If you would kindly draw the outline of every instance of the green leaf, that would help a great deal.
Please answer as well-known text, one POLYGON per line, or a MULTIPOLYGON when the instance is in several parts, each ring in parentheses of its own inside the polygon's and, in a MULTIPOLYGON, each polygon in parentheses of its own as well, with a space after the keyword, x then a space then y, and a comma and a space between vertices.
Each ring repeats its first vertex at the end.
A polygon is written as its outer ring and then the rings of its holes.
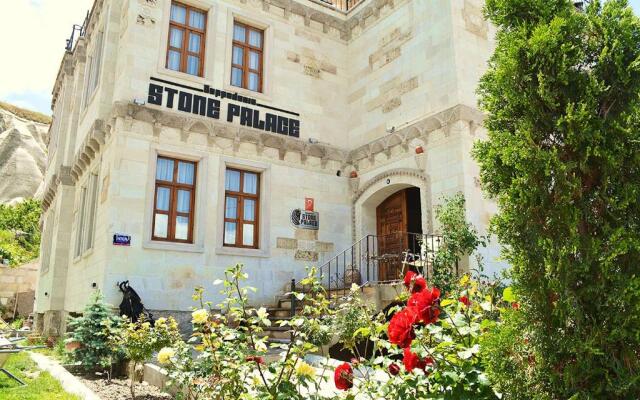
POLYGON ((509 303, 515 302, 516 301, 516 297, 514 293, 513 294, 513 289, 510 287, 508 287, 504 289, 502 299, 503 297, 503 300, 509 303))

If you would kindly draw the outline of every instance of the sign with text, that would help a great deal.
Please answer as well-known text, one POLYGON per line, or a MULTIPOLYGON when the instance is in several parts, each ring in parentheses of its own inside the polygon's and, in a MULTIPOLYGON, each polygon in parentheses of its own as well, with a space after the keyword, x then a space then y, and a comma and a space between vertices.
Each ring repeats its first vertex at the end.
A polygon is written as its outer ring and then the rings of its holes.
POLYGON ((297 228, 311 230, 319 230, 319 213, 298 209, 292 210, 291 219, 293 225, 297 228))
POLYGON ((118 246, 130 246, 131 244, 131 237, 130 235, 118 234, 114 234, 113 237, 113 245, 118 246))
POLYGON ((294 112, 259 103, 254 99, 231 92, 213 88, 207 85, 200 89, 152 77, 149 85, 147 103, 156 105, 218 120, 223 119, 230 123, 234 123, 256 129, 298 138, 300 134, 300 127, 299 114, 294 112))

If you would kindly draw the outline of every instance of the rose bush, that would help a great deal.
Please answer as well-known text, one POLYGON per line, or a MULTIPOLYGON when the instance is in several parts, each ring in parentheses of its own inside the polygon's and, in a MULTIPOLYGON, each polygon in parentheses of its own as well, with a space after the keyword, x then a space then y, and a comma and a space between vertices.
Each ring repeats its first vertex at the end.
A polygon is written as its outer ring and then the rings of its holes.
POLYGON ((511 308, 510 303, 502 299, 497 284, 481 283, 480 279, 472 279, 470 275, 464 275, 443 298, 437 288, 429 286, 422 276, 409 271, 404 280, 407 293, 400 297, 409 297, 403 308, 392 310, 393 315, 388 323, 372 314, 369 319, 370 323, 364 325, 353 334, 356 338, 373 343, 374 348, 369 358, 357 357, 356 362, 341 365, 335 374, 335 384, 337 388, 345 391, 345 397, 380 399, 400 398, 405 399, 427 398, 456 399, 470 398, 479 399, 497 399, 500 395, 494 391, 485 374, 480 352, 480 336, 497 323, 501 308, 511 308))
POLYGON ((172 382, 178 389, 178 397, 193 399, 333 399, 409 399, 428 398, 451 399, 499 399, 485 374, 481 339, 485 332, 497 325, 501 310, 517 313, 512 293, 507 290, 504 297, 498 286, 465 274, 446 294, 431 285, 420 275, 410 272, 404 278, 406 291, 399 296, 402 305, 391 309, 387 315, 377 311, 361 295, 361 288, 355 285, 334 311, 317 279, 315 270, 311 270, 308 278, 302 281, 306 293, 292 293, 303 306, 299 315, 276 322, 280 326, 287 326, 292 339, 290 343, 269 343, 264 330, 274 322, 265 308, 256 309, 248 305, 248 293, 254 289, 241 285, 247 277, 240 264, 226 271, 226 280, 217 283, 223 285, 224 302, 214 307, 205 300, 202 288, 196 291, 194 298, 199 304, 192 313, 193 333, 188 341, 177 340, 161 349, 156 359, 168 370, 172 382), (312 353, 321 353, 317 340, 328 336, 336 337, 342 346, 354 355, 351 361, 330 367, 329 359, 311 366, 305 358, 312 353))

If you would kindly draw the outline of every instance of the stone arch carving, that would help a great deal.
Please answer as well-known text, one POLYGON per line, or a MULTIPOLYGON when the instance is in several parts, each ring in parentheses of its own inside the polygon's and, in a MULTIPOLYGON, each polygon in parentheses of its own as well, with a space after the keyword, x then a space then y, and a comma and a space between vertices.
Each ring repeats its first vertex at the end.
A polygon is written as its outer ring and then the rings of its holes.
POLYGON ((429 177, 423 170, 407 168, 392 169, 382 172, 364 183, 355 191, 352 200, 352 238, 354 242, 366 234, 375 234, 374 228, 375 218, 375 208, 386 198, 397 191, 409 187, 418 187, 420 191, 422 214, 422 224, 423 232, 431 232, 433 227, 431 208, 432 203, 430 181, 429 177))

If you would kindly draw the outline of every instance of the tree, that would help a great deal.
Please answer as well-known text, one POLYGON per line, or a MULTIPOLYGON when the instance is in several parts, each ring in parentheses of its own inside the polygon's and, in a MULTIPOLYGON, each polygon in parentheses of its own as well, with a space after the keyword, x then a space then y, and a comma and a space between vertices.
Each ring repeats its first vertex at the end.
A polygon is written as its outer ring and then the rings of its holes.
MULTIPOLYGON (((526 365, 533 370, 529 398, 638 398, 640 393, 640 273, 640 113, 640 21, 629 8, 626 0, 592 1, 583 13, 568 0, 486 0, 486 16, 498 27, 497 47, 479 87, 481 105, 487 113, 488 141, 477 143, 474 154, 481 167, 481 179, 484 190, 498 201, 500 211, 493 221, 493 229, 504 246, 504 255, 510 263, 514 288, 523 312, 521 328, 531 355, 526 365)), ((495 371, 494 378, 508 381, 515 371, 495 371)))
POLYGON ((72 360, 78 362, 85 371, 96 371, 111 370, 112 365, 122 359, 122 353, 116 348, 111 345, 113 338, 119 331, 120 320, 112 312, 109 305, 105 304, 101 292, 96 290, 85 308, 82 316, 69 319, 70 332, 66 340, 67 344, 73 349, 70 354, 72 360))
MULTIPOLYGON (((458 270, 459 264, 463 257, 471 257, 480 246, 485 247, 487 238, 479 235, 475 227, 466 220, 465 209, 466 200, 462 193, 458 193, 450 197, 444 198, 444 202, 435 208, 435 215, 444 238, 443 242, 437 249, 434 261, 432 283, 444 292, 448 292, 453 289, 459 279, 458 274, 462 272, 458 270)), ((482 270, 482 261, 478 257, 478 267, 482 270)))
POLYGON ((33 199, 29 199, 15 205, 4 205, 0 204, 0 259, 4 260, 8 260, 10 265, 19 265, 37 258, 39 253, 40 239, 40 233, 39 222, 41 211, 41 206, 40 201, 33 199))

